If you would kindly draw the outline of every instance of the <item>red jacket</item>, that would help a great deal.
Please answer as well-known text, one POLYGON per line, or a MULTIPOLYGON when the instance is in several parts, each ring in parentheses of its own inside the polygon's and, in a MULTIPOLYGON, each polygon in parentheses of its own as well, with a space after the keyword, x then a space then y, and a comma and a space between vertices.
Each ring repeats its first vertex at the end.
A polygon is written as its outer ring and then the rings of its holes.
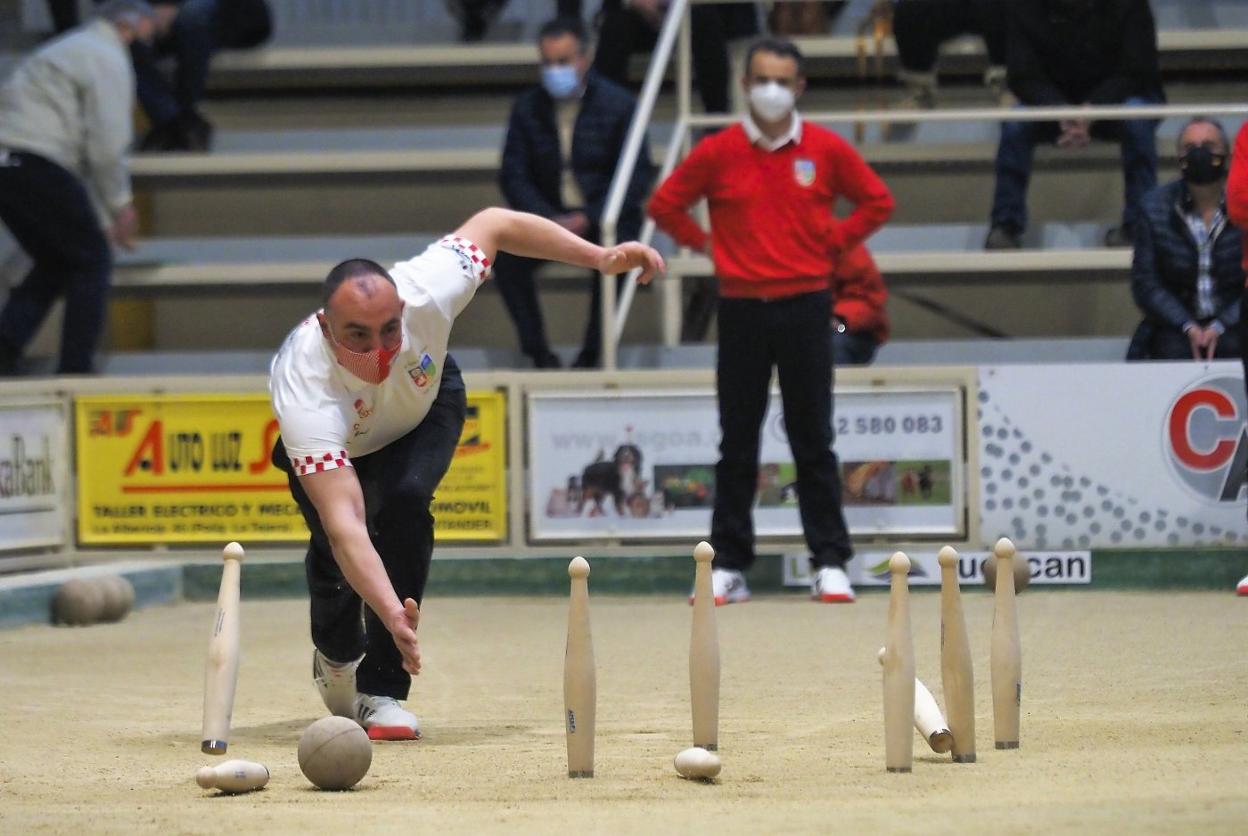
POLYGON ((709 237, 720 293, 726 297, 774 298, 827 289, 841 254, 867 238, 891 216, 895 204, 887 187, 850 144, 831 131, 805 121, 801 127, 801 140, 771 152, 752 145, 740 122, 701 141, 660 187, 649 202, 649 213, 660 227, 682 245, 704 251, 709 237), (708 235, 687 211, 704 196, 708 199, 712 232, 708 235), (843 197, 855 204, 853 214, 841 221, 833 216, 836 199, 843 197))
POLYGON ((1225 196, 1228 215, 1232 223, 1244 230, 1244 269, 1248 272, 1248 123, 1240 129, 1236 139, 1231 161, 1225 196))
POLYGON ((889 338, 889 324, 886 308, 888 294, 881 274, 868 249, 860 244, 843 254, 832 282, 833 298, 832 314, 844 322, 848 331, 869 331, 881 346, 889 338))

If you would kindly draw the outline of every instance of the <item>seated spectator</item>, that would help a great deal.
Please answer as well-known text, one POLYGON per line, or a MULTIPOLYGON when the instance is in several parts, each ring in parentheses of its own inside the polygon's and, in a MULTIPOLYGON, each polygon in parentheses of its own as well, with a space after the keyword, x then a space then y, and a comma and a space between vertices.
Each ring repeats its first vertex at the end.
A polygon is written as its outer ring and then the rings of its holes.
MULTIPOLYGON (((601 232, 599 225, 614 172, 621 155, 636 104, 632 94, 590 69, 585 31, 577 19, 557 19, 544 25, 538 34, 543 83, 520 93, 511 110, 500 169, 500 187, 510 207, 547 217, 588 240, 598 242, 601 232)), ((502 253, 494 267, 495 280, 519 335, 522 350, 538 368, 558 368, 561 362, 548 345, 533 275, 543 262, 502 253)), ((647 145, 643 144, 618 222, 618 240, 634 239, 640 231, 643 202, 654 175, 647 145)), ((573 366, 581 369, 598 366, 601 336, 600 280, 593 274, 589 318, 582 349, 573 366)))
POLYGON ((889 333, 889 322, 886 309, 888 294, 880 271, 866 246, 859 244, 846 251, 839 259, 833 274, 832 345, 834 365, 866 365, 872 361, 879 347, 887 341, 889 333))
MULTIPOLYGON (((728 43, 730 39, 751 36, 757 32, 754 4, 729 3, 725 4, 693 4, 690 10, 691 39, 693 72, 703 106, 706 113, 727 113, 730 109, 728 43)), ((653 48, 667 11, 667 0, 604 0, 594 66, 600 74, 620 85, 627 85, 629 62, 634 53, 653 48)))
MULTIPOLYGON (((894 0, 893 5, 893 32, 899 59, 898 78, 906 90, 905 96, 894 105, 900 109, 930 109, 935 106, 937 85, 936 68, 939 50, 945 42, 970 33, 982 37, 988 53, 989 65, 984 74, 984 82, 998 102, 1006 107, 1015 103, 1008 92, 1005 51, 1006 33, 1005 3, 995 0, 894 0)), ((913 123, 890 125, 889 139, 900 139, 913 130, 913 123)))
POLYGON ((212 128, 198 110, 205 89, 212 56, 221 49, 243 49, 258 46, 270 37, 272 29, 271 13, 266 0, 158 0, 154 4, 161 19, 160 35, 154 45, 138 44, 132 50, 137 81, 138 98, 152 126, 140 145, 142 151, 208 151, 211 145, 212 128), (172 85, 158 65, 165 56, 174 58, 172 85))
MULTIPOLYGON (((1163 102, 1154 19, 1147 0, 1016 0, 1007 6, 1007 61, 1010 88, 1023 106, 1146 105, 1163 102)), ((1059 148, 1084 148, 1092 138, 1120 141, 1125 191, 1121 226, 1111 228, 1104 239, 1107 246, 1129 246, 1142 197, 1156 185, 1156 120, 1111 120, 1093 123, 1083 118, 1060 122, 1003 122, 996 162, 996 184, 986 249, 1018 249, 1027 223, 1026 196, 1036 144, 1055 141, 1059 148)))
POLYGON ((102 332, 112 265, 109 241, 130 249, 138 229, 125 153, 131 143, 134 77, 127 50, 130 44, 152 38, 156 24, 153 8, 140 0, 107 0, 90 21, 53 40, 26 58, 0 88, 0 218, 35 264, 22 282, 12 289, 0 316, 0 374, 16 374, 24 349, 35 336, 58 296, 66 298, 58 373, 81 374, 93 371, 93 357, 102 332))
POLYGON ((1229 142, 1221 124, 1200 116, 1187 123, 1177 142, 1182 177, 1145 195, 1136 228, 1132 277, 1133 297, 1145 316, 1135 335, 1127 358, 1163 360, 1238 358, 1240 351, 1239 327, 1245 281, 1242 232, 1228 223, 1225 213, 1225 185, 1228 168, 1229 142))

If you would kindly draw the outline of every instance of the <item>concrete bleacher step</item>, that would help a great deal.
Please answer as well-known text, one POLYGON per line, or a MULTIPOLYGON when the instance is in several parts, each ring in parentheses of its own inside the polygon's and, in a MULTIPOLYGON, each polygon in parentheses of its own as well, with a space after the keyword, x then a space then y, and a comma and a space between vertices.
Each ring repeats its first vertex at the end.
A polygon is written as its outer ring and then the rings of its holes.
MULTIPOLYGON (((335 263, 357 255, 389 264, 412 257, 437 238, 434 232, 377 236, 269 236, 145 239, 136 251, 118 255, 113 286, 127 290, 154 290, 202 287, 267 287, 289 285, 317 286, 335 263)), ((1012 252, 983 252, 982 247, 988 228, 983 224, 886 225, 868 243, 889 282, 929 282, 943 276, 1016 276, 1019 280, 1052 279, 1121 279, 1131 263, 1128 249, 1107 249, 1100 246, 1103 228, 1092 223, 1072 224, 1047 223, 1030 230, 1024 238, 1025 249, 1012 252)), ((709 275, 710 261, 702 257, 685 257, 673 252, 669 241, 659 243, 675 270, 686 275, 709 275)), ((542 273, 549 278, 580 277, 584 272, 554 265, 542 273)))

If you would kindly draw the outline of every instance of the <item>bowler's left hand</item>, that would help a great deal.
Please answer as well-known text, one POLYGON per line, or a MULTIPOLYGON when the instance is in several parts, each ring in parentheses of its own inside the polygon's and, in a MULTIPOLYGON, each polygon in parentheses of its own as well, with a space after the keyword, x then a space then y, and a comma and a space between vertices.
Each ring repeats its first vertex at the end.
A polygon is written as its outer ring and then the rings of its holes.
POLYGON ((617 274, 627 272, 639 267, 642 271, 637 280, 641 284, 647 284, 654 275, 665 270, 665 261, 655 248, 634 241, 623 243, 605 250, 596 269, 605 274, 617 274))

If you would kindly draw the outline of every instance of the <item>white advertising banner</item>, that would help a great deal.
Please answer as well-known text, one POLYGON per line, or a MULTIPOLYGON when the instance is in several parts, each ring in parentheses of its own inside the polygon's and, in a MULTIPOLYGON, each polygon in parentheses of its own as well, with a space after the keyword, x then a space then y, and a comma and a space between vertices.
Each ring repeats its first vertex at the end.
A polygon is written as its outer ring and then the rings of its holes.
POLYGON ((7 403, 0 409, 0 551, 38 547, 67 545, 69 499, 67 413, 64 403, 56 400, 7 403))
MULTIPOLYGON (((1014 560, 1027 560, 1030 573, 1030 583, 1040 585, 1086 585, 1091 583, 1091 553, 1087 551, 1066 552, 1018 552, 1014 560)), ((892 552, 862 552, 855 555, 845 568, 853 586, 858 587, 890 586, 888 562, 892 552)), ((937 551, 905 552, 913 564, 908 578, 910 586, 939 586, 941 581, 937 551)), ((983 563, 991 554, 987 552, 959 552, 958 582, 963 587, 983 584, 983 563)), ((808 586, 811 578, 808 554, 786 554, 783 559, 783 583, 787 586, 808 586)))
POLYGON ((1172 363, 1020 365, 981 368, 979 384, 981 533, 985 544, 1005 535, 1025 549, 1200 546, 1242 543, 1245 539, 1245 477, 1248 472, 1248 437, 1245 433, 1245 391, 1240 363, 1172 363))
MULTIPOLYGON (((707 389, 676 393, 647 391, 530 392, 528 403, 530 533, 534 540, 702 538, 709 533, 720 435, 714 391, 707 389)), ((852 534, 962 535, 966 516, 962 448, 962 390, 951 387, 837 388, 835 404, 836 449, 841 463, 844 512, 852 534)), ((787 442, 779 396, 774 392, 762 433, 758 491, 754 512, 756 533, 763 537, 800 537, 795 468, 787 442)))

